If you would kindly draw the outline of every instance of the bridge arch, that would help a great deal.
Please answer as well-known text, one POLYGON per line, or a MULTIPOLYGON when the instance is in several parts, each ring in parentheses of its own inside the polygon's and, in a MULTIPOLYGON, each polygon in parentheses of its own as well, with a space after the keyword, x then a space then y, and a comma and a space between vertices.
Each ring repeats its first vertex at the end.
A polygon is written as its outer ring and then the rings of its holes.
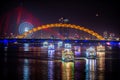
POLYGON ((39 26, 32 29, 22 34, 17 36, 17 38, 24 38, 29 34, 43 29, 56 27, 60 27, 71 28, 83 31, 88 33, 92 35, 93 37, 94 35, 97 39, 102 40, 104 40, 104 38, 100 35, 92 30, 88 29, 89 28, 82 27, 78 25, 71 24, 61 23, 57 23, 53 24, 48 24, 39 26))

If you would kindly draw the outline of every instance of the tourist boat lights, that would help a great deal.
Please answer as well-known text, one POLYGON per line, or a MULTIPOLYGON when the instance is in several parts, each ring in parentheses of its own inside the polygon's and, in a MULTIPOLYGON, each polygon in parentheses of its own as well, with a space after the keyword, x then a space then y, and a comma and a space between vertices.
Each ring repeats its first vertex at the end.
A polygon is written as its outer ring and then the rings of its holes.
POLYGON ((90 47, 86 49, 86 57, 91 59, 95 59, 96 57, 96 51, 95 47, 91 46, 90 47))
POLYGON ((62 51, 62 61, 70 62, 68 61, 74 61, 74 54, 71 49, 72 48, 71 45, 72 44, 66 43, 64 47, 66 48, 62 51))
POLYGON ((62 61, 67 61, 65 62, 74 61, 74 55, 72 51, 68 49, 66 49, 62 51, 62 61))
POLYGON ((100 45, 95 48, 97 48, 97 52, 104 52, 105 50, 105 46, 101 45, 100 45))

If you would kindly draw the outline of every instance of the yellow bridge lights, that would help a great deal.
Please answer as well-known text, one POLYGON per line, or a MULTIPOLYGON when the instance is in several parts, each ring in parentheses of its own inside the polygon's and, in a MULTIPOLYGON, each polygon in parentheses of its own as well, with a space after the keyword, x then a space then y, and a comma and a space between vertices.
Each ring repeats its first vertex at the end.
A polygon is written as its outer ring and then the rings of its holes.
POLYGON ((104 38, 100 35, 92 30, 91 30, 87 28, 76 25, 72 24, 58 23, 54 23, 56 24, 48 24, 36 27, 37 28, 33 28, 33 29, 26 32, 22 34, 17 36, 19 38, 24 38, 29 34, 43 29, 49 28, 58 27, 71 28, 83 31, 88 33, 94 36, 98 39, 100 40, 104 40, 104 38))

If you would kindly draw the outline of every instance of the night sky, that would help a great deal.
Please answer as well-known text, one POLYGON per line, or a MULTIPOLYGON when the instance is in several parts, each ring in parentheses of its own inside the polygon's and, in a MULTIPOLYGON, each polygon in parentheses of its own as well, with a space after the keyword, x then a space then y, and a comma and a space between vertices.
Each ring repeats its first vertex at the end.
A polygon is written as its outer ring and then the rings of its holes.
MULTIPOLYGON (((120 10, 119 2, 118 2, 115 0, 94 0, 96 1, 91 0, 87 1, 89 0, 56 0, 57 1, 49 0, 5 0, 2 2, 0 2, 0 24, 4 24, 3 23, 3 19, 7 18, 2 16, 4 16, 10 12, 11 12, 15 9, 19 7, 22 7, 22 10, 24 7, 24 10, 33 16, 39 21, 40 21, 40 25, 50 23, 54 23, 58 22, 59 18, 63 17, 69 19, 69 23, 78 25, 83 26, 87 28, 91 29, 101 34, 102 34, 103 31, 107 31, 110 33, 115 33, 118 37, 118 35, 120 36, 119 28, 120 24, 119 12, 120 10)), ((2 25, 0 27, 1 30, 5 27, 2 25)), ((16 15, 9 15, 10 17, 16 15)), ((9 23, 10 25, 9 19, 8 21, 9 23)), ((11 23, 14 24, 14 22, 11 23)), ((15 23, 16 25, 16 22, 15 23)))

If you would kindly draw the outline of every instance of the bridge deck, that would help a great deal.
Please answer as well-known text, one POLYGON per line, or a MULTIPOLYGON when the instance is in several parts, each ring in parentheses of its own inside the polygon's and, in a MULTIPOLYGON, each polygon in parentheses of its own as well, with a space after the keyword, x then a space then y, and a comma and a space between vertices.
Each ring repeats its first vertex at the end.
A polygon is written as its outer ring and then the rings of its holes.
POLYGON ((95 43, 102 42, 100 43, 108 42, 112 42, 119 43, 120 41, 112 40, 113 41, 105 40, 77 40, 67 39, 63 40, 59 39, 0 39, 0 43, 6 42, 11 43, 17 42, 20 43, 40 43, 45 41, 52 42, 56 42, 61 41, 71 43, 95 43))

